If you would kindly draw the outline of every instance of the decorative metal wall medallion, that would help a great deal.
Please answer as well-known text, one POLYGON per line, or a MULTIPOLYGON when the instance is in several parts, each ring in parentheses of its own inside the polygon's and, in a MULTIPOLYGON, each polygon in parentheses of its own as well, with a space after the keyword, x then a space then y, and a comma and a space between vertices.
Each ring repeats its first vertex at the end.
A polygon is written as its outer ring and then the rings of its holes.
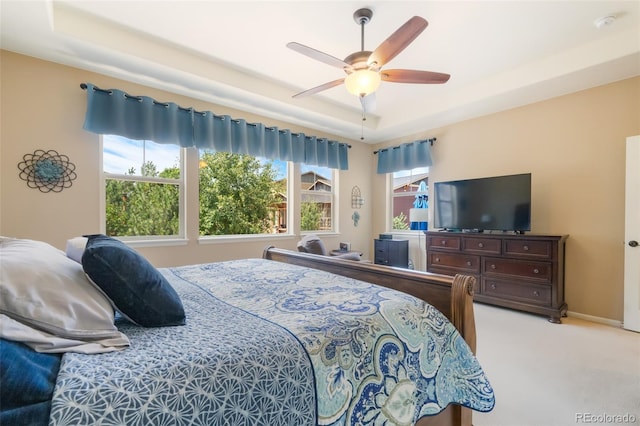
POLYGON ((26 182, 30 188, 36 188, 44 193, 52 191, 55 192, 60 192, 65 188, 71 187, 72 181, 76 179, 75 165, 69 161, 69 156, 59 154, 54 150, 45 151, 43 150, 37 150, 32 154, 25 154, 22 159, 25 160, 17 165, 20 171, 19 177, 26 182))

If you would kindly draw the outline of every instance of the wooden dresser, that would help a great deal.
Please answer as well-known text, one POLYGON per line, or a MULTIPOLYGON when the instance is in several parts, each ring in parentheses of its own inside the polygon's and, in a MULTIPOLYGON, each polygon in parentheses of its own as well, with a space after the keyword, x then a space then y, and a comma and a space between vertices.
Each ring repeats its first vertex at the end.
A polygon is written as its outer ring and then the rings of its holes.
POLYGON ((549 322, 560 323, 560 318, 566 315, 567 307, 564 298, 564 264, 566 235, 550 235, 493 233, 464 233, 431 231, 426 233, 427 271, 449 275, 460 273, 476 276, 475 301, 549 316, 549 322))

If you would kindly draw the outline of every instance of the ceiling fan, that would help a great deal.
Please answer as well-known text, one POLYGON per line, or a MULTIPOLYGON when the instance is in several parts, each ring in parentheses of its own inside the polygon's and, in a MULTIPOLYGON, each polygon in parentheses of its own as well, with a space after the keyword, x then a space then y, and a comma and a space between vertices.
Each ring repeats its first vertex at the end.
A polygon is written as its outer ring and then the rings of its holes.
POLYGON ((361 26, 361 50, 348 55, 343 61, 333 56, 296 42, 291 42, 287 44, 290 49, 326 64, 342 69, 346 73, 346 77, 331 81, 293 95, 294 98, 308 96, 328 89, 344 83, 349 92, 361 98, 364 107, 364 99, 376 91, 382 81, 398 83, 427 84, 441 84, 446 82, 451 78, 449 74, 426 71, 399 69, 382 70, 380 69, 405 49, 429 24, 423 17, 415 16, 410 19, 393 33, 372 52, 364 50, 364 26, 371 20, 373 13, 368 7, 356 10, 353 15, 355 22, 361 26))

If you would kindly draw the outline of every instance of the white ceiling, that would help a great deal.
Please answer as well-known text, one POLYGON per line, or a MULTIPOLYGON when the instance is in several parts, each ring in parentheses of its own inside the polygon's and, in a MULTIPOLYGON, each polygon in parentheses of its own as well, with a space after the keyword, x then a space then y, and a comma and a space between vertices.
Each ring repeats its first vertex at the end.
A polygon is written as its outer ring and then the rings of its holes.
POLYGON ((640 2, 607 0, 519 1, 173 1, 84 1, 1 0, 1 48, 143 84, 308 127, 349 139, 360 139, 362 128, 360 101, 340 86, 306 98, 291 98, 294 93, 343 77, 343 71, 290 50, 285 45, 292 40, 342 59, 360 49, 360 28, 353 20, 354 10, 369 6, 375 14, 365 29, 365 50, 372 50, 415 14, 427 19, 429 26, 413 43, 383 68, 403 68, 450 73, 451 79, 444 85, 420 85, 383 82, 376 95, 375 109, 364 123, 365 142, 373 143, 406 136, 443 125, 634 76, 640 74, 640 2), (616 22, 598 29, 593 21, 608 15, 616 15, 616 22))

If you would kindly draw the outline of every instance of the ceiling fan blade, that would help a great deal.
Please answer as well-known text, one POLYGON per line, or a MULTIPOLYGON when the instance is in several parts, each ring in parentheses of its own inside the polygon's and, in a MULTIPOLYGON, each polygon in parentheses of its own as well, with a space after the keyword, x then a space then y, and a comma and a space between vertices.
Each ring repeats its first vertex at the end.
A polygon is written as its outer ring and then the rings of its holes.
POLYGON ((450 76, 449 74, 426 71, 399 69, 392 69, 390 70, 384 70, 380 72, 382 81, 401 83, 426 84, 440 84, 445 83, 449 80, 450 76))
POLYGON ((342 69, 351 68, 351 66, 342 60, 330 55, 320 51, 296 42, 291 42, 287 44, 287 47, 295 51, 311 58, 332 66, 342 69))
POLYGON ((390 61, 401 52, 428 26, 428 22, 423 17, 415 16, 410 19, 397 30, 377 47, 370 56, 367 62, 369 66, 378 69, 390 61))
POLYGON ((376 102, 376 97, 375 93, 372 93, 368 95, 363 97, 359 97, 364 114, 365 113, 373 113, 375 112, 377 103, 376 102))
POLYGON ((292 96, 294 98, 303 97, 317 93, 339 85, 344 82, 344 78, 343 78, 329 82, 323 84, 296 94, 292 96))

